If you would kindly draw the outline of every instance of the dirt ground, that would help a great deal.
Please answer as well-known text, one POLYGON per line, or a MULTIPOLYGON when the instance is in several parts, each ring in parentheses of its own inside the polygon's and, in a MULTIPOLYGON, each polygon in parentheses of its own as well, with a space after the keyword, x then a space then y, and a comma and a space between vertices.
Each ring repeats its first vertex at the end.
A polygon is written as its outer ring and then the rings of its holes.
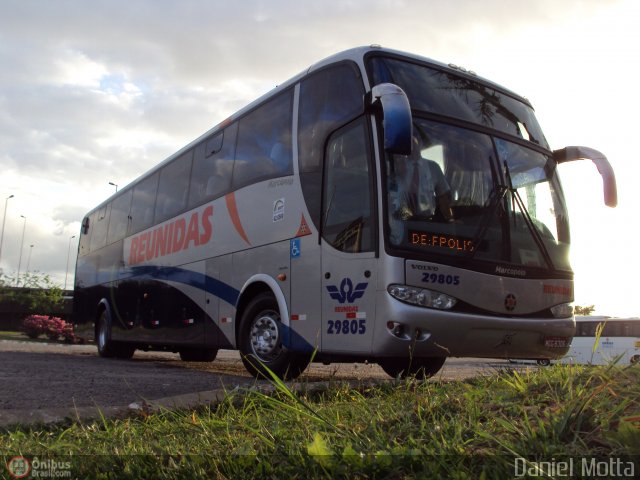
MULTIPOLYGON (((268 383, 258 382, 247 374, 236 351, 220 351, 216 360, 210 363, 182 362, 177 354, 137 351, 132 360, 103 359, 97 356, 96 346, 35 343, 18 341, 0 340, 0 419, 25 417, 25 412, 36 412, 49 409, 77 409, 83 407, 105 408, 122 406, 202 392, 231 390, 237 387, 268 383)), ((312 364, 300 378, 301 382, 391 380, 377 364, 312 364)), ((490 361, 479 359, 449 359, 436 378, 448 380, 458 380, 489 373, 510 364, 504 361, 490 361)))

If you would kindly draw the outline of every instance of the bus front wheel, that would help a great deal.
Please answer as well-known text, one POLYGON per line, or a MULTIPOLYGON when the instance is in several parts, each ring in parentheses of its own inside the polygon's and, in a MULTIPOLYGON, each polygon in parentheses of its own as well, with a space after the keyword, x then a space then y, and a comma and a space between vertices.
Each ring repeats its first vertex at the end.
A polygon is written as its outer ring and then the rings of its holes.
POLYGON ((113 358, 130 359, 135 352, 135 347, 124 344, 120 344, 111 340, 111 327, 108 314, 106 310, 103 310, 99 316, 96 334, 96 339, 99 356, 105 358, 113 358))
POLYGON ((445 362, 446 357, 429 357, 397 358, 394 357, 390 358, 381 358, 378 362, 382 369, 389 375, 394 378, 401 378, 414 377, 421 380, 429 378, 436 374, 441 369, 445 362))
POLYGON ((238 343, 242 361, 246 369, 257 378, 271 378, 270 372, 285 380, 293 379, 299 376, 305 369, 309 362, 309 358, 288 349, 283 343, 283 337, 284 331, 276 299, 269 293, 261 293, 250 301, 241 318, 238 343))

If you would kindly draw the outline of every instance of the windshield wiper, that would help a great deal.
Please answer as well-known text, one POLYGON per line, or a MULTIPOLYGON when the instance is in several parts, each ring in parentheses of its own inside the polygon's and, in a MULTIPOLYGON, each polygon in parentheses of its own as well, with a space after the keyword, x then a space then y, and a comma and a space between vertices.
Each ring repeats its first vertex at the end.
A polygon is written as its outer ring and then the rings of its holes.
MULTIPOLYGON (((510 193, 512 205, 511 209, 514 229, 516 227, 517 221, 515 205, 517 205, 523 216, 526 224, 537 246, 549 268, 555 269, 553 262, 541 236, 517 190, 513 185, 508 164, 504 161, 505 175, 508 185, 502 185, 498 184, 492 191, 490 195, 488 209, 483 216, 477 231, 472 241, 473 248, 468 254, 468 259, 473 259, 481 241, 484 237, 490 225, 490 218, 494 213, 497 207, 504 199, 507 193, 510 193)), ((511 250, 511 245, 509 245, 509 253, 511 250)), ((509 240, 512 237, 508 235, 509 240)))
MULTIPOLYGON (((525 219, 525 222, 535 242, 543 256, 544 259, 550 269, 554 270, 555 267, 548 251, 541 236, 530 215, 519 193, 515 190, 511 190, 512 200, 514 199, 525 219)), ((515 216, 514 218, 514 227, 515 225, 515 216)))
POLYGON ((491 192, 488 201, 488 208, 481 219, 480 224, 472 240, 472 245, 473 247, 467 255, 468 260, 473 259, 478 249, 480 243, 484 237, 490 225, 490 219, 497 207, 503 200, 506 194, 510 190, 505 185, 497 185, 491 192))

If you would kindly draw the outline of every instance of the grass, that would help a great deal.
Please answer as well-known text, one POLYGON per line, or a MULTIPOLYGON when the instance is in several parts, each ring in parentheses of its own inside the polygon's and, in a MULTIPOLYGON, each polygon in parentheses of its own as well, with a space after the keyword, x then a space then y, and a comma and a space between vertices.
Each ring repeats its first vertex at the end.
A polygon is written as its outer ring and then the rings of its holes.
POLYGON ((0 331, 0 340, 7 340, 24 342, 35 343, 58 344, 71 344, 62 340, 52 340, 46 337, 46 335, 42 335, 34 339, 27 336, 25 332, 7 331, 0 331))
POLYGON ((43 335, 39 337, 34 339, 29 337, 23 332, 0 331, 0 340, 7 340, 24 342, 35 343, 44 343, 48 344, 59 343, 65 343, 61 341, 56 341, 48 339, 47 337, 43 335))
POLYGON ((16 427, 0 432, 0 453, 5 462, 17 455, 70 461, 73 475, 83 478, 292 478, 513 478, 515 458, 524 457, 529 467, 533 462, 567 458, 628 458, 640 454, 640 432, 624 419, 640 415, 640 366, 583 367, 556 365, 544 369, 508 370, 463 382, 418 382, 410 380, 357 388, 337 383, 323 391, 293 391, 275 379, 276 393, 265 393, 255 390, 231 392, 222 403, 187 411, 165 411, 113 420, 103 418, 94 422, 75 422, 45 427, 16 427))
POLYGON ((35 342, 44 343, 48 340, 45 337, 34 339, 29 338, 24 332, 8 331, 0 331, 0 340, 11 340, 35 342))

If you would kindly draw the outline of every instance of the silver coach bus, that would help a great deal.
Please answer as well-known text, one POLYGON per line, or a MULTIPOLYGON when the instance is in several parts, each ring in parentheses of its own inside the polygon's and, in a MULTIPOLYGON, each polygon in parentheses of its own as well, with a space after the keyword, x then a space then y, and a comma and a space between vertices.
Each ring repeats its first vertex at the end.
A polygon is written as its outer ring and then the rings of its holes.
POLYGON ((377 47, 362 47, 346 51, 319 62, 218 125, 89 212, 82 222, 74 297, 74 323, 77 334, 96 341, 101 356, 130 358, 136 349, 176 351, 186 361, 214 361, 218 349, 238 349, 248 370, 257 377, 268 369, 285 378, 295 378, 310 362, 376 361, 391 376, 436 374, 448 356, 544 359, 564 356, 576 329, 572 310, 573 276, 569 262, 569 225, 557 164, 578 159, 592 159, 603 177, 605 204, 616 204, 615 177, 604 155, 582 146, 551 150, 527 100, 460 67, 377 47))

